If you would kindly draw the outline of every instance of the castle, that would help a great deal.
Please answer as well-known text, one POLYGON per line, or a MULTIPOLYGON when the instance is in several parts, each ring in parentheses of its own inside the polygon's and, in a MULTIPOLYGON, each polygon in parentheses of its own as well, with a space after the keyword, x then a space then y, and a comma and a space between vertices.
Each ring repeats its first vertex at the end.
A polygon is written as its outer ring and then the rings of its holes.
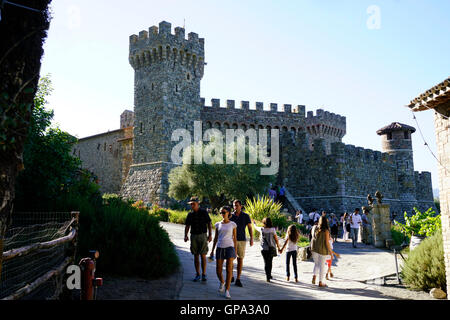
POLYGON ((130 37, 129 62, 135 71, 134 112, 126 109, 120 117, 120 129, 80 139, 72 152, 81 159, 84 167, 98 176, 102 192, 120 193, 124 197, 164 205, 168 203, 168 173, 175 166, 170 159, 171 151, 176 142, 170 141, 174 129, 183 128, 193 131, 194 121, 202 121, 203 130, 213 127, 223 131, 230 128, 251 129, 280 129, 280 165, 277 182, 284 184, 289 192, 289 206, 291 210, 300 207, 309 212, 313 207, 341 213, 367 204, 366 197, 378 190, 384 194, 384 202, 391 204, 391 210, 400 217, 404 211, 411 212, 414 205, 422 210, 434 206, 430 172, 414 172, 411 136, 415 128, 399 123, 393 123, 377 131, 381 137, 383 152, 342 144, 342 139, 346 132, 346 118, 320 109, 306 112, 304 105, 284 104, 281 109, 272 102, 266 111, 262 102, 256 102, 252 108, 248 101, 241 101, 239 107, 233 99, 221 105, 220 99, 212 99, 209 107, 200 95, 200 82, 203 76, 205 63, 204 40, 192 31, 185 39, 185 30, 180 27, 175 28, 175 34, 171 34, 171 24, 164 21, 159 24, 130 37))

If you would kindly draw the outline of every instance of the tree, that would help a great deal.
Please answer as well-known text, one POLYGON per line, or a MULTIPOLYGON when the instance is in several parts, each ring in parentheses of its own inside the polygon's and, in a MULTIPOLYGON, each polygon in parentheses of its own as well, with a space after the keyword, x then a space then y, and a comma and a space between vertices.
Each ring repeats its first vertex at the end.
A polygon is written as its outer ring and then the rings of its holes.
MULTIPOLYGON (((17 0, 13 2, 33 9, 25 8, 2 2, 0 28, 0 37, 1 41, 0 52, 0 193, 0 252, 3 252, 3 239, 13 211, 13 202, 15 195, 15 182, 17 173, 23 168, 22 154, 24 142, 28 132, 29 122, 33 108, 33 100, 37 87, 43 51, 43 43, 46 37, 50 22, 49 4, 51 0, 17 0)), ((2 257, 0 254, 0 276, 1 274, 2 257)))
POLYGON ((40 78, 37 92, 34 101, 34 107, 30 121, 29 133, 24 146, 23 156, 25 169, 18 174, 16 185, 16 189, 15 208, 20 211, 42 211, 49 210, 50 202, 54 201, 74 183, 78 179, 81 163, 79 159, 71 155, 71 149, 73 145, 77 140, 76 138, 56 127, 50 127, 54 114, 52 110, 46 110, 45 105, 47 104, 46 97, 52 92, 51 82, 48 76, 40 78))
MULTIPOLYGON (((177 200, 183 200, 194 195, 200 197, 201 199, 206 198, 210 201, 212 208, 216 209, 234 199, 241 199, 243 202, 245 198, 264 193, 268 187, 275 179, 275 175, 261 175, 260 170, 264 165, 259 161, 255 164, 237 164, 235 160, 233 164, 226 164, 226 158, 227 154, 226 149, 216 142, 213 141, 201 148, 202 154, 211 150, 220 150, 222 157, 218 154, 214 153, 215 161, 210 164, 204 162, 200 164, 194 164, 194 154, 188 150, 183 154, 183 165, 172 169, 169 175, 169 188, 168 195, 177 200)), ((259 151, 252 147, 247 145, 245 148, 245 159, 249 159, 249 153, 259 151)), ((237 150, 235 147, 232 159, 237 159, 237 150)), ((191 150, 197 147, 193 144, 191 150)))

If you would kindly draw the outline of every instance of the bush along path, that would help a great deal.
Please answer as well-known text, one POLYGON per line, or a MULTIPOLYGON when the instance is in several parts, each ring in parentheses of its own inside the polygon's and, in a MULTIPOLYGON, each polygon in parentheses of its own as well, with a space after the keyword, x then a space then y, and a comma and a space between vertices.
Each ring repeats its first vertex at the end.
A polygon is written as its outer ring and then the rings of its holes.
MULTIPOLYGON (((410 291, 402 287, 384 287, 365 283, 366 280, 373 279, 395 273, 394 253, 361 244, 359 249, 353 249, 350 243, 338 242, 335 246, 335 251, 341 253, 341 257, 333 268, 334 277, 327 281, 328 288, 320 288, 311 284, 313 261, 298 261, 299 283, 285 281, 285 253, 273 259, 273 280, 270 284, 265 281, 265 277, 259 241, 256 241, 252 248, 248 244, 241 279, 243 287, 238 287, 232 284, 230 291, 232 299, 239 300, 255 299, 260 300, 310 300, 323 299, 327 300, 336 299, 362 300, 373 299, 432 299, 427 293, 410 291)), ((160 222, 161 226, 167 231, 177 251, 183 271, 181 289, 178 295, 179 299, 206 300, 216 299, 221 300, 225 297, 217 292, 219 285, 215 271, 216 263, 208 261, 207 270, 208 282, 193 282, 192 280, 195 275, 193 257, 189 250, 190 242, 184 242, 184 225, 165 222, 160 222)), ((211 242, 209 248, 213 247, 211 242)))

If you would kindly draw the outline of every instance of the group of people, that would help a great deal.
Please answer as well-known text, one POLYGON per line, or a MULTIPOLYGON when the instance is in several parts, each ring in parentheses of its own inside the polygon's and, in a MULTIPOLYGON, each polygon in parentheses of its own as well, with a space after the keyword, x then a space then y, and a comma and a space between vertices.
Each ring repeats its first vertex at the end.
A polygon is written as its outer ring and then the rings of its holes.
MULTIPOLYGON (((198 198, 192 197, 189 202, 192 209, 187 216, 185 224, 185 242, 189 241, 188 234, 190 230, 190 249, 194 257, 194 263, 196 274, 193 281, 207 281, 206 270, 206 263, 208 251, 208 243, 212 241, 213 245, 209 256, 210 262, 216 260, 216 274, 219 281, 218 291, 224 294, 226 298, 231 299, 230 288, 232 282, 239 287, 243 286, 241 279, 247 241, 245 232, 247 228, 250 236, 250 246, 254 245, 253 232, 254 227, 260 234, 261 253, 264 261, 264 267, 267 283, 272 280, 272 266, 273 258, 280 254, 286 249, 286 281, 290 281, 290 265, 292 260, 295 282, 298 282, 297 261, 297 244, 300 234, 297 228, 293 223, 287 230, 282 247, 270 217, 263 218, 263 227, 258 227, 248 214, 243 211, 241 200, 234 200, 233 207, 223 206, 219 211, 222 216, 222 221, 215 223, 214 240, 212 234, 212 225, 208 212, 200 207, 198 198), (233 276, 233 262, 237 257, 236 280, 233 276), (223 267, 225 263, 226 277, 223 277, 223 267)), ((332 260, 340 255, 333 251, 333 242, 337 240, 337 231, 339 224, 337 217, 333 214, 328 219, 324 211, 320 215, 315 209, 310 216, 310 221, 314 222, 310 227, 310 248, 314 264, 312 283, 316 285, 317 277, 319 287, 325 287, 324 278, 334 277, 331 270, 332 260)), ((359 214, 359 209, 355 209, 354 213, 349 216, 344 214, 341 220, 345 226, 350 222, 351 229, 357 229, 363 220, 359 214)), ((352 231, 353 246, 357 241, 356 231, 352 231)), ((297 212, 296 218, 299 219, 301 213, 297 212)))
MULTIPOLYGON (((222 216, 222 221, 216 223, 213 244, 210 254, 210 260, 213 261, 215 251, 216 263, 216 273, 220 283, 218 291, 225 294, 226 298, 231 299, 230 286, 233 281, 238 288, 243 286, 240 279, 242 271, 247 241, 245 233, 247 227, 250 235, 250 246, 253 246, 253 233, 251 220, 249 215, 242 211, 242 204, 240 200, 233 201, 233 210, 228 206, 223 206, 219 211, 222 216), (236 280, 233 276, 233 262, 237 257, 237 269, 236 280), (226 260, 226 277, 224 280, 222 270, 226 260)), ((193 210, 188 213, 185 224, 185 243, 189 240, 188 234, 191 229, 191 243, 190 248, 191 252, 194 256, 194 263, 196 275, 193 281, 207 281, 206 270, 206 259, 208 251, 208 243, 212 241, 212 225, 208 212, 200 207, 198 198, 192 197, 189 202, 193 210), (201 261, 202 272, 200 276, 200 256, 201 261)))
POLYGON ((355 248, 360 234, 361 234, 361 241, 365 244, 369 244, 372 242, 370 229, 371 225, 368 217, 369 213, 369 209, 364 209, 362 215, 359 208, 355 208, 354 212, 350 214, 346 212, 341 215, 339 219, 336 214, 332 213, 327 215, 326 211, 319 212, 315 207, 312 212, 307 216, 307 220, 304 222, 303 212, 300 210, 297 211, 295 217, 296 221, 300 224, 306 224, 307 229, 311 231, 312 227, 317 224, 321 216, 327 217, 329 223, 330 235, 334 242, 336 242, 339 235, 340 226, 342 227, 343 233, 342 237, 344 241, 352 240, 353 247, 355 248))

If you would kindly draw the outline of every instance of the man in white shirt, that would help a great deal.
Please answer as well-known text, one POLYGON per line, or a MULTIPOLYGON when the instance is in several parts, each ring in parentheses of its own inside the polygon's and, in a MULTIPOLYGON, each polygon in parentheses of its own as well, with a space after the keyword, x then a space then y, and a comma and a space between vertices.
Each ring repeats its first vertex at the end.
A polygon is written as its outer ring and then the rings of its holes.
POLYGON ((358 238, 359 228, 362 222, 362 221, 361 217, 359 213, 360 209, 356 207, 354 212, 350 217, 351 235, 353 248, 356 248, 356 243, 358 242, 358 238))
POLYGON ((295 219, 296 218, 298 223, 301 224, 303 223, 303 214, 302 210, 298 210, 296 213, 295 219))

